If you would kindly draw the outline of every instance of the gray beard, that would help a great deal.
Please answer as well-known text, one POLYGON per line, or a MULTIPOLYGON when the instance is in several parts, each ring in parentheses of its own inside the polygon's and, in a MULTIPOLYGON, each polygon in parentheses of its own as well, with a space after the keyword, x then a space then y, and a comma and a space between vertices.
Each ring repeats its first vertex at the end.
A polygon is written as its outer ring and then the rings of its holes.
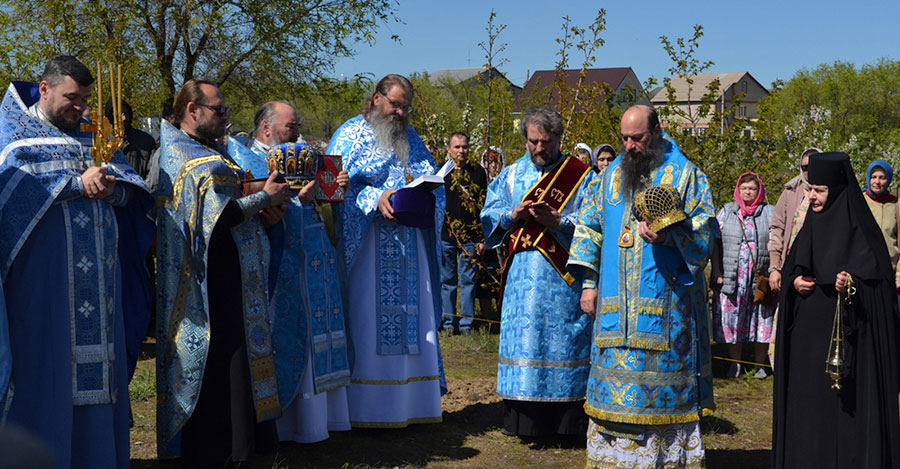
POLYGON ((665 153, 665 140, 660 136, 657 141, 648 146, 646 152, 627 151, 623 151, 622 158, 620 165, 622 177, 622 184, 626 194, 629 196, 642 190, 649 186, 651 182, 650 177, 650 173, 662 163, 665 153))
POLYGON ((372 127, 375 135, 377 146, 387 155, 393 153, 396 157, 397 161, 402 167, 406 167, 409 160, 410 146, 407 131, 408 122, 405 117, 398 121, 393 121, 390 116, 385 116, 376 108, 371 111, 365 118, 372 127))
POLYGON ((559 159, 560 155, 557 151, 556 156, 551 156, 552 159, 546 159, 543 157, 538 155, 534 155, 529 153, 531 160, 535 165, 542 168, 547 166, 555 162, 559 159))

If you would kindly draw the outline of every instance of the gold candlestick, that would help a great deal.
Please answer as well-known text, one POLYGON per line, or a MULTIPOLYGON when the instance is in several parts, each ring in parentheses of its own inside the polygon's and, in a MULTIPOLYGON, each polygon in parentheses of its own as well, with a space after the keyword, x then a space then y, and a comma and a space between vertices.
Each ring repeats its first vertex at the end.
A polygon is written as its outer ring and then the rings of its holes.
POLYGON ((121 112, 122 106, 122 77, 121 64, 117 65, 118 83, 112 62, 109 67, 110 86, 110 97, 113 114, 112 122, 106 117, 104 112, 102 70, 101 63, 97 62, 97 105, 91 114, 91 123, 82 125, 82 130, 92 132, 92 140, 91 155, 96 166, 101 166, 111 160, 116 151, 120 149, 124 143, 124 123, 121 112))
POLYGON ((124 120, 122 108, 122 69, 121 64, 117 64, 118 79, 117 92, 117 102, 118 112, 115 117, 116 127, 116 137, 124 137, 124 120))

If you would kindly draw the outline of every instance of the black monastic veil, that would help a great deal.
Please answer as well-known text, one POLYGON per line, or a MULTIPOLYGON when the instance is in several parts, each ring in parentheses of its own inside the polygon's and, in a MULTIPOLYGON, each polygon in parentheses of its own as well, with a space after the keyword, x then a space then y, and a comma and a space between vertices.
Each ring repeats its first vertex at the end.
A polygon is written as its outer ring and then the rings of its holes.
POLYGON ((841 153, 822 153, 809 160, 809 184, 829 186, 828 196, 822 212, 809 211, 783 267, 783 282, 776 341, 773 434, 773 468, 881 468, 900 467, 900 417, 898 413, 898 333, 900 326, 894 276, 885 242, 859 188, 848 155, 841 153), (847 270, 853 277, 857 291, 843 315, 846 353, 840 391, 831 388, 832 381, 825 373, 837 295, 835 288, 836 274, 847 270), (815 279, 815 289, 806 296, 800 295, 792 285, 798 275, 815 279))

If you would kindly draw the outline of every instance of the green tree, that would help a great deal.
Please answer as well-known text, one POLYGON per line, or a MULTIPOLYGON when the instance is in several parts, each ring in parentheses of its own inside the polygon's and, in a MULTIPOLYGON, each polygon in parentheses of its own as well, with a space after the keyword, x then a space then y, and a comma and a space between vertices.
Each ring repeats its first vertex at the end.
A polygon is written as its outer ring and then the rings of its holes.
POLYGON ((222 0, 4 0, 0 4, 0 25, 5 33, 0 40, 0 51, 7 53, 0 72, 6 80, 37 76, 44 61, 56 53, 70 53, 89 63, 96 60, 124 62, 126 70, 126 98, 134 102, 139 113, 171 113, 178 85, 188 79, 200 76, 209 78, 221 86, 228 84, 238 100, 261 101, 267 91, 282 84, 307 82, 329 70, 337 58, 353 55, 352 46, 358 42, 373 44, 378 26, 395 19, 396 0, 272 0, 268 1, 222 0))
POLYGON ((316 79, 308 85, 299 88, 293 95, 292 101, 297 107, 301 123, 301 131, 308 141, 317 140, 329 140, 334 131, 348 118, 361 112, 362 104, 367 94, 374 86, 371 79, 367 76, 358 75, 352 78, 340 80, 325 78, 316 79))
POLYGON ((717 79, 712 81, 703 89, 694 89, 694 79, 698 74, 705 73, 714 65, 714 61, 704 61, 699 58, 700 39, 704 36, 702 25, 695 25, 691 38, 676 38, 673 43, 667 36, 661 36, 660 41, 672 64, 668 71, 672 76, 662 79, 667 99, 666 104, 657 108, 662 122, 670 136, 677 142, 681 150, 708 175, 716 204, 720 206, 732 199, 735 185, 740 173, 752 170, 759 174, 769 188, 775 187, 769 182, 777 179, 778 168, 767 148, 744 136, 742 131, 752 124, 747 119, 736 117, 735 110, 744 94, 733 96, 726 106, 720 99, 721 85, 717 79), (673 76, 685 80, 687 87, 686 99, 680 99, 672 82, 673 76), (706 123, 706 130, 702 134, 693 130, 701 123, 706 123))
MULTIPOLYGON (((488 34, 488 40, 480 42, 477 45, 484 51, 486 62, 483 64, 488 73, 487 83, 488 89, 486 108, 484 136, 484 146, 489 147, 492 143, 492 117, 503 111, 494 112, 497 102, 493 99, 495 94, 500 92, 501 81, 493 76, 493 68, 505 65, 509 60, 501 55, 507 48, 507 43, 498 43, 500 34, 507 28, 507 24, 495 24, 496 12, 492 9, 489 15, 488 22, 485 30, 488 34)), ((483 75, 479 75, 479 79, 483 79, 483 75)))
POLYGON ((760 106, 760 130, 776 152, 785 178, 796 172, 797 155, 807 147, 816 146, 826 151, 843 151, 849 154, 857 175, 864 177, 866 167, 873 159, 885 159, 897 168, 900 146, 900 61, 881 59, 872 64, 866 64, 858 67, 851 63, 838 61, 830 64, 823 64, 811 69, 801 69, 786 83, 778 83, 776 89, 760 106))
MULTIPOLYGON (((621 94, 616 93, 607 83, 587 82, 587 70, 595 66, 597 52, 606 42, 600 35, 606 28, 605 9, 600 9, 592 23, 586 27, 577 25, 568 17, 562 17, 562 37, 555 39, 559 47, 553 82, 539 92, 535 91, 521 99, 523 109, 532 106, 552 103, 562 116, 565 126, 561 145, 568 151, 577 142, 615 142, 619 140, 619 123, 622 111, 642 98, 642 93, 637 90, 627 89, 621 94), (572 54, 580 54, 581 60, 576 70, 569 69, 572 54), (573 72, 575 74, 574 85, 570 84, 573 72)), ((534 90, 542 87, 535 85, 534 90)))

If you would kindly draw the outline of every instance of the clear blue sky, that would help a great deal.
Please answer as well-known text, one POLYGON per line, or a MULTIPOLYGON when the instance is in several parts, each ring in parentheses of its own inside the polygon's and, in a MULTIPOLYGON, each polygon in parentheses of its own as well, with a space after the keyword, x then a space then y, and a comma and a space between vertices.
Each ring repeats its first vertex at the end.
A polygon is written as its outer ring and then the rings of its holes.
MULTIPOLYGON (((842 2, 827 0, 818 2, 789 0, 775 1, 608 2, 559 0, 550 2, 522 1, 460 0, 456 1, 400 0, 397 14, 404 23, 390 23, 380 29, 374 47, 358 44, 356 57, 338 60, 333 76, 369 73, 376 79, 388 73, 405 74, 449 68, 479 67, 485 62, 484 53, 476 44, 487 40, 486 25, 492 7, 497 13, 496 22, 508 25, 498 41, 509 45, 503 55, 510 61, 499 69, 515 84, 523 85, 530 71, 555 68, 558 46, 554 40, 561 36, 562 17, 567 15, 579 26, 588 27, 601 7, 607 10, 607 30, 601 34, 607 43, 596 53, 595 67, 632 67, 642 83, 650 76, 660 79, 670 75, 667 70, 671 64, 660 43, 659 36, 690 37, 694 23, 704 25, 705 36, 701 39, 698 59, 715 61, 712 72, 749 71, 766 88, 776 79, 789 79, 799 70, 838 60, 861 64, 872 63, 881 57, 900 59, 900 0, 842 2), (392 34, 400 35, 400 43, 391 40, 392 34)), ((580 66, 583 56, 576 51, 571 56, 570 67, 580 66)))

